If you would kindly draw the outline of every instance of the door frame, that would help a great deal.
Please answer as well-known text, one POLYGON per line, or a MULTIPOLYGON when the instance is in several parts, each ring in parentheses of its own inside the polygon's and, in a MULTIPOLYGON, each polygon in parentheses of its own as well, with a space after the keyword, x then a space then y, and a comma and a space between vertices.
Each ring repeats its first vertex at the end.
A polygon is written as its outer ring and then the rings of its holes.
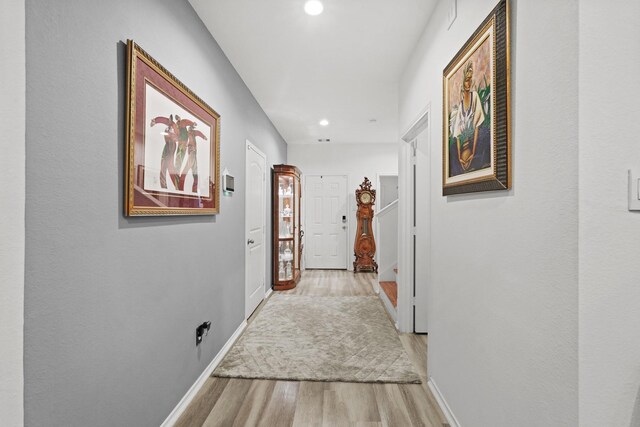
MULTIPOLYGON (((381 199, 381 192, 380 194, 381 186, 381 178, 386 177, 396 177, 398 180, 398 185, 400 180, 398 172, 394 174, 382 173, 376 173, 376 188, 378 192, 376 197, 377 201, 381 199)), ((380 228, 378 218, 378 214, 382 208, 380 202, 377 203, 374 215, 374 235, 377 239, 380 235, 380 228)), ((374 286, 374 293, 379 294, 381 290, 380 287, 380 279, 379 277, 374 286)), ((380 265, 380 261, 378 257, 379 251, 377 248, 374 258, 376 262, 380 265)), ((400 193, 398 190, 398 198, 400 197, 400 193)), ((396 265, 398 264, 396 260, 396 265)))
MULTIPOLYGON (((399 173, 398 179, 399 183, 398 250, 398 288, 397 327, 402 332, 414 332, 414 318, 415 266, 415 248, 414 244, 415 234, 414 217, 416 203, 415 199, 414 168, 416 160, 415 150, 416 146, 416 138, 425 130, 431 127, 430 103, 426 105, 417 118, 402 135, 399 156, 402 169, 399 173)), ((431 269, 431 252, 430 248, 427 252, 427 260, 420 260, 427 263, 429 273, 431 269)), ((426 287, 430 286, 431 280, 430 273, 426 279, 426 287)), ((431 237, 429 231, 427 247, 431 246, 430 241, 431 237)), ((429 151, 431 148, 430 137, 428 137, 429 151)), ((430 182, 427 187, 431 191, 430 182)), ((430 227, 430 218, 427 219, 430 227)), ((430 213, 430 203, 428 209, 430 213)))
POLYGON ((267 209, 268 207, 267 199, 270 195, 267 185, 267 157, 263 152, 247 139, 246 141, 245 162, 245 234, 244 238, 245 258, 245 264, 244 268, 245 276, 245 281, 244 285, 245 291, 245 320, 252 314, 253 310, 248 314, 249 295, 247 295, 247 286, 249 265, 248 262, 248 253, 249 247, 246 242, 249 240, 248 225, 248 217, 246 209, 248 205, 249 192, 247 191, 248 179, 248 152, 250 149, 264 159, 265 167, 263 177, 263 189, 264 193, 262 223, 262 232, 264 251, 265 255, 262 261, 263 281, 263 300, 267 295, 266 284, 271 282, 267 277, 267 260, 271 252, 267 249, 272 247, 271 241, 267 241, 266 230, 267 209))
MULTIPOLYGON (((350 262, 349 251, 349 238, 351 234, 351 224, 349 210, 350 206, 349 191, 349 174, 331 173, 304 173, 302 179, 302 189, 304 190, 302 200, 302 212, 303 214, 302 219, 303 229, 307 230, 306 221, 306 217, 308 210, 306 204, 308 197, 304 197, 306 193, 307 177, 316 176, 339 176, 344 177, 346 182, 345 189, 345 196, 347 205, 346 209, 347 221, 347 234, 345 240, 345 259, 346 271, 349 271, 350 262)), ((304 251, 302 259, 304 268, 306 268, 306 257, 307 251, 304 251)))

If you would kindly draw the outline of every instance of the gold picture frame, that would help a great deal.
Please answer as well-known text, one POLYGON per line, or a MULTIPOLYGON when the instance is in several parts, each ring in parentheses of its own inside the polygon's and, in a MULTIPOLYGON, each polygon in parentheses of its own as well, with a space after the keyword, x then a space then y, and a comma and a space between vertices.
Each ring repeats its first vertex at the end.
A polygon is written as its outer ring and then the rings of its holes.
POLYGON ((218 214, 220 205, 220 115, 169 72, 132 40, 127 41, 127 112, 126 187, 125 214, 129 216, 196 215, 218 214))
POLYGON ((481 24, 443 71, 443 196, 464 193, 511 189, 511 153, 510 68, 509 0, 501 0, 491 13, 481 24))

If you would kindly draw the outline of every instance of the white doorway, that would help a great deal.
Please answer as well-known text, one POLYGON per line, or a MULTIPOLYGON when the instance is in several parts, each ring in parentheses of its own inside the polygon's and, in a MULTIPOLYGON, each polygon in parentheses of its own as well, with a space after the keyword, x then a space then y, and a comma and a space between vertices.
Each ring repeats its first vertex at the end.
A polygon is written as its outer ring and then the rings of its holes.
POLYGON ((399 221, 398 327, 403 332, 428 333, 428 297, 431 280, 431 177, 430 110, 428 106, 401 139, 406 142, 401 148, 401 157, 399 221), (421 211, 421 216, 415 213, 421 211))
POLYGON ((305 234, 306 238, 305 253, 305 267, 309 269, 347 269, 347 263, 346 255, 348 228, 347 203, 347 176, 341 175, 306 175, 305 180, 305 190, 303 199, 305 203, 305 234))
POLYGON ((245 235, 245 318, 249 317, 264 298, 265 292, 266 252, 265 241, 266 206, 266 156, 247 139, 246 147, 245 235))

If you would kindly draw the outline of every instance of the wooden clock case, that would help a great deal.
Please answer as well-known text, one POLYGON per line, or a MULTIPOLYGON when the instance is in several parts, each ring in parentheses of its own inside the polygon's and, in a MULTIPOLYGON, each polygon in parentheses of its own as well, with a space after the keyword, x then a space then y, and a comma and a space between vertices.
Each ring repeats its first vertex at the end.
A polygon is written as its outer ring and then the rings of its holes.
POLYGON ((376 190, 371 189, 371 183, 366 176, 364 181, 356 191, 355 195, 357 204, 357 227, 354 248, 354 252, 355 260, 353 264, 354 269, 354 273, 361 271, 372 271, 377 273, 378 266, 374 259, 376 248, 372 225, 374 214, 373 207, 375 203, 376 190))

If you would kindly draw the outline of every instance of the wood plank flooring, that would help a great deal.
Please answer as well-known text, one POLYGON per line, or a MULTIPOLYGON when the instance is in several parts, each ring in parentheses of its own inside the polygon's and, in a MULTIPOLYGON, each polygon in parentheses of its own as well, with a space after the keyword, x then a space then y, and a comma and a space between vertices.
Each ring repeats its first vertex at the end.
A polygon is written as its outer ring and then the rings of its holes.
MULTIPOLYGON (((400 340, 422 380, 423 384, 386 384, 292 381, 254 380, 210 377, 177 422, 176 427, 253 426, 277 427, 350 426, 366 427, 381 426, 406 426, 447 427, 446 421, 426 384, 427 376, 427 340, 425 335, 401 334, 400 340)), ((325 296, 375 295, 373 285, 377 279, 374 273, 358 273, 336 270, 306 270, 297 287, 281 293, 302 295, 325 296)), ((249 323, 255 317, 262 307, 262 304, 251 317, 249 323)))

